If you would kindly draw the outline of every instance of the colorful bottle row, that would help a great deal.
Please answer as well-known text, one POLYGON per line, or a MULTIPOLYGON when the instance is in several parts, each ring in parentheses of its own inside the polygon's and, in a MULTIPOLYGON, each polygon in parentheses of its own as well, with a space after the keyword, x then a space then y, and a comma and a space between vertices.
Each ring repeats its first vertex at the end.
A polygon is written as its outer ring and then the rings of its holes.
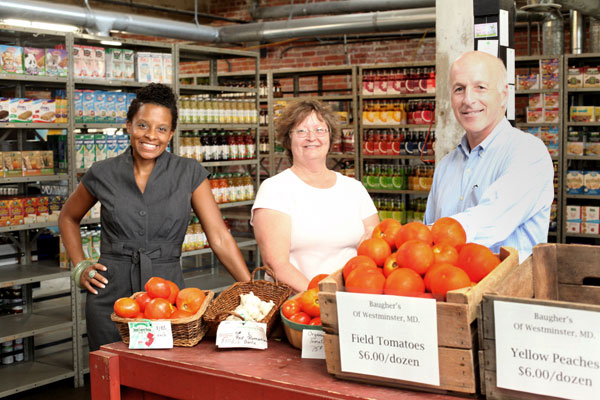
POLYGON ((201 94, 196 96, 182 96, 180 103, 180 119, 181 123, 198 124, 215 124, 219 123, 224 124, 256 124, 258 121, 258 110, 255 103, 252 99, 243 99, 223 97, 208 97, 201 94))
POLYGON ((253 129, 245 132, 235 131, 213 130, 197 132, 182 132, 181 139, 180 154, 184 157, 195 159, 200 162, 205 161, 216 161, 239 160, 252 159, 256 158, 256 141, 253 129))
POLYGON ((427 131, 419 131, 404 129, 390 128, 392 129, 369 129, 364 132, 363 149, 363 155, 434 155, 435 131, 431 131, 427 139, 427 131))
POLYGON ((401 101, 397 99, 391 100, 365 100, 363 104, 362 121, 362 125, 425 125, 435 123, 435 101, 431 100, 415 100, 401 101))
POLYGON ((362 95, 368 95, 393 94, 434 93, 435 93, 435 68, 402 68, 382 70, 366 70, 363 74, 363 78, 362 95))
POLYGON ((365 167, 362 180, 364 186, 368 189, 401 190, 427 191, 431 189, 433 179, 434 167, 429 165, 403 165, 388 163, 383 164, 375 163, 367 163, 365 167))
POLYGON ((392 218, 404 224, 411 222, 418 221, 422 222, 426 208, 427 198, 418 198, 409 200, 407 208, 400 197, 389 195, 379 195, 373 197, 373 200, 381 220, 382 219, 392 218))
POLYGON ((255 193, 253 181, 249 173, 216 173, 209 179, 213 195, 217 203, 240 202, 254 199, 255 193))

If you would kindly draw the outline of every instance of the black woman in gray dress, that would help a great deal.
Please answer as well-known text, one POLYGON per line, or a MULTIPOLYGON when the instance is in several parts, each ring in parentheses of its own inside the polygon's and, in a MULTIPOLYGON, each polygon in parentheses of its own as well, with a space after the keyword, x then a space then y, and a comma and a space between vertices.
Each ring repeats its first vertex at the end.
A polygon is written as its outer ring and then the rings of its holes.
POLYGON ((85 259, 80 236, 80 220, 98 200, 101 204, 101 223, 102 231, 101 256, 98 263, 89 265, 81 272, 78 285, 88 290, 86 305, 86 316, 88 340, 91 352, 102 345, 121 340, 118 332, 110 317, 115 300, 141 290, 149 277, 156 276, 171 280, 181 287, 185 287, 180 264, 181 249, 192 209, 199 218, 214 252, 233 277, 239 281, 249 281, 250 275, 239 248, 225 225, 210 188, 208 171, 195 160, 177 156, 165 151, 175 131, 178 113, 175 95, 168 86, 152 83, 138 91, 128 110, 126 126, 130 137, 130 147, 118 156, 93 164, 62 208, 59 220, 60 231, 66 250, 75 266, 85 259))

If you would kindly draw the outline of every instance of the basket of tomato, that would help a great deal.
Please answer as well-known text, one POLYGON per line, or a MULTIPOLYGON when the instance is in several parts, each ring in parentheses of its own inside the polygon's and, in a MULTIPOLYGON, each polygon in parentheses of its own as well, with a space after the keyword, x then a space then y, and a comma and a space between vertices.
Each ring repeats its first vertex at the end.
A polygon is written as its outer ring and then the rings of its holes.
POLYGON ((114 311, 111 315, 111 320, 115 322, 124 343, 129 344, 129 323, 140 319, 161 320, 170 320, 171 328, 174 346, 185 347, 195 346, 204 336, 209 328, 202 318, 214 295, 213 291, 194 288, 187 288, 180 290, 174 282, 158 277, 151 277, 144 287, 145 291, 135 293, 131 296, 118 299, 114 304, 114 311))
POLYGON ((283 303, 280 310, 284 331, 289 342, 294 348, 302 349, 302 335, 303 330, 322 330, 320 314, 320 306, 318 300, 318 282, 328 276, 327 274, 319 274, 312 279, 308 285, 307 290, 294 296, 283 303))
POLYGON ((267 324, 267 335, 270 334, 277 321, 278 315, 277 311, 290 295, 292 291, 291 287, 286 284, 278 282, 273 272, 268 267, 257 267, 252 273, 251 281, 245 282, 236 282, 224 291, 210 304, 203 317, 204 321, 213 329, 217 328, 219 324, 227 318, 230 312, 232 312, 240 305, 241 299, 240 295, 246 295, 251 292, 262 301, 267 302, 273 301, 273 306, 269 312, 259 322, 267 324), (264 271, 274 279, 274 282, 263 280, 258 280, 254 277, 258 271, 264 271))

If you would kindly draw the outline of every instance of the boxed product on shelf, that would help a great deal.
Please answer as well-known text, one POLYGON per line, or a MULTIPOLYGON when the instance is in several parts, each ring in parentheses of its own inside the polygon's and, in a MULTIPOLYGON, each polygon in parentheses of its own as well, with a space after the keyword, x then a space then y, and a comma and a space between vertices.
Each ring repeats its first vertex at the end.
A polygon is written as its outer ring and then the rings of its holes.
MULTIPOLYGON (((127 110, 128 110, 132 102, 136 97, 135 93, 126 93, 126 106, 125 110, 127 110)), ((125 111, 125 120, 126 118, 127 111, 125 111)))
POLYGON ((558 92, 554 92, 552 93, 544 93, 543 96, 543 107, 548 108, 555 108, 559 107, 559 94, 558 92))
POLYGON ((542 108, 530 108, 528 106, 526 110, 527 114, 527 123, 539 123, 544 121, 544 112, 542 108))
POLYGON ((0 98, 0 122, 9 122, 10 110, 10 99, 8 98, 0 98))
POLYGON ((543 97, 541 93, 536 93, 534 94, 529 94, 528 97, 528 108, 540 108, 544 107, 544 101, 543 97))
POLYGON ((0 56, 1 60, 0 65, 0 72, 7 74, 24 74, 23 65, 23 49, 21 46, 5 45, 0 45, 0 56))
POLYGON ((40 171, 42 175, 53 175, 55 171, 54 170, 54 156, 53 151, 49 150, 40 151, 40 171))
POLYGON ((135 51, 130 49, 123 49, 123 80, 135 80, 136 73, 135 68, 135 51))
POLYGON ((47 136, 46 140, 48 147, 52 152, 53 156, 53 169, 55 165, 59 169, 67 169, 67 149, 66 151, 67 137, 63 130, 49 130, 47 136))
POLYGON ((600 171, 585 170, 587 171, 583 171, 583 194, 588 195, 600 195, 600 171))
POLYGON ((117 138, 117 154, 121 154, 123 152, 129 147, 130 141, 129 139, 129 135, 118 135, 117 138))
POLYGON ((6 226, 10 225, 9 206, 8 208, 9 200, 5 198, 0 198, 0 226, 6 226))
POLYGON ((547 73, 554 73, 558 72, 559 68, 559 59, 557 58, 549 58, 547 59, 540 59, 539 63, 539 67, 542 74, 547 73))
POLYGON ((593 122, 595 118, 595 108, 592 106, 571 106, 569 111, 570 117, 570 122, 593 122))
POLYGON ((557 89, 559 85, 560 80, 558 72, 543 72, 541 78, 541 89, 557 89))
POLYGON ((39 48, 26 47, 23 49, 24 65, 24 69, 26 74, 31 75, 46 75, 45 66, 45 49, 39 48))
POLYGON ((151 70, 152 68, 151 77, 150 81, 157 82, 164 82, 164 70, 163 59, 162 54, 158 53, 151 53, 151 70))
POLYGON ((105 92, 105 97, 106 117, 104 118, 104 122, 109 123, 116 123, 116 98, 117 92, 105 92))
POLYGON ((56 122, 57 106, 57 101, 53 99, 33 99, 33 110, 32 121, 38 123, 52 123, 56 122))
POLYGON ((22 164, 21 153, 20 151, 11 151, 7 152, 3 152, 4 174, 5 177, 23 176, 22 164))
POLYGON ((566 205, 566 229, 568 233, 581 233, 581 224, 582 220, 581 211, 581 206, 577 205, 566 205))
POLYGON ((37 213, 37 222, 47 222, 49 218, 49 214, 48 197, 46 196, 39 196, 37 199, 38 202, 37 207, 38 212, 37 213))
POLYGON ((11 98, 9 102, 9 122, 13 122, 28 123, 32 122, 32 99, 20 98, 11 98))
POLYGON ((558 126, 551 126, 549 127, 540 127, 540 138, 546 146, 551 156, 558 156, 559 152, 559 136, 560 138, 558 126))
POLYGON ((583 170, 568 170, 566 178, 567 184, 567 194, 583 194, 584 186, 584 179, 583 170))
POLYGON ((577 67, 569 67, 567 71, 567 84, 568 88, 582 88, 583 86, 583 68, 577 67))
POLYGON ((94 91, 93 105, 94 113, 94 123, 105 123, 107 118, 106 96, 106 92, 98 90, 94 91))
POLYGON ((109 79, 123 79, 123 71, 124 67, 123 62, 123 49, 115 48, 105 48, 105 60, 106 64, 105 68, 106 78, 109 79))
POLYGON ((92 47, 92 54, 91 59, 93 60, 92 63, 91 78, 97 78, 102 79, 106 77, 105 70, 105 49, 101 47, 92 47))
POLYGON ((57 195, 49 195, 48 198, 48 221, 57 221, 60 214, 60 211, 65 200, 63 196, 57 195))
POLYGON ((118 135, 106 135, 105 139, 106 141, 105 150, 106 148, 106 158, 110 158, 114 157, 118 155, 118 135))
POLYGON ((128 110, 127 99, 127 94, 122 92, 117 92, 115 96, 115 104, 114 102, 115 110, 115 123, 126 123, 127 108, 128 110))
POLYGON ((596 206, 582 206, 581 211, 582 221, 581 232, 587 234, 599 234, 600 222, 600 207, 596 206))
POLYGON ((83 106, 83 90, 76 89, 75 91, 74 89, 74 95, 73 97, 75 113, 75 123, 83 123, 84 121, 84 116, 83 118, 84 113, 83 106))
POLYGON ((60 76, 62 77, 67 76, 68 64, 68 55, 66 49, 45 49, 45 63, 46 75, 51 76, 60 76))
POLYGON ((23 198, 12 198, 8 201, 9 217, 9 225, 21 225, 24 223, 23 198))
POLYGON ((22 162, 23 172, 23 176, 30 176, 41 175, 41 156, 39 151, 21 151, 22 162))
POLYGON ((584 155, 600 155, 600 131, 593 131, 588 133, 585 143, 584 150, 584 155))
POLYGON ((84 90, 82 94, 82 99, 83 121, 81 122, 88 123, 95 123, 95 95, 93 90, 84 90))
POLYGON ((75 77, 88 77, 88 67, 85 60, 84 55, 84 46, 80 45, 73 45, 73 59, 74 73, 75 77))
POLYGON ((597 67, 585 67, 583 77, 583 88, 600 88, 600 69, 597 67))
POLYGON ((144 52, 136 52, 136 74, 138 82, 152 82, 152 53, 144 52))
POLYGON ((584 132, 579 130, 573 130, 568 132, 567 141, 567 154, 572 155, 584 155, 584 132))
POLYGON ((83 143, 84 135, 78 134, 75 139, 75 148, 76 160, 76 164, 74 168, 78 169, 80 168, 84 168, 84 145, 83 143))
POLYGON ((166 54, 162 54, 163 62, 163 83, 171 83, 173 78, 173 67, 172 56, 173 55, 169 54, 164 53, 166 54))
POLYGON ((37 205, 38 207, 37 199, 32 197, 28 197, 23 199, 23 209, 24 213, 23 224, 29 224, 38 222, 37 219, 37 205))
POLYGON ((527 74, 523 75, 517 75, 517 85, 516 90, 525 90, 538 89, 540 88, 539 79, 539 74, 527 74))
POLYGON ((99 161, 104 160, 107 158, 107 154, 106 143, 107 142, 106 137, 104 134, 95 134, 94 137, 94 153, 95 161, 99 161))
POLYGON ((548 123, 558 123, 559 121, 560 111, 559 113, 559 108, 544 108, 544 117, 543 122, 548 123))
POLYGON ((83 168, 90 168, 95 161, 95 134, 88 134, 83 136, 83 168))

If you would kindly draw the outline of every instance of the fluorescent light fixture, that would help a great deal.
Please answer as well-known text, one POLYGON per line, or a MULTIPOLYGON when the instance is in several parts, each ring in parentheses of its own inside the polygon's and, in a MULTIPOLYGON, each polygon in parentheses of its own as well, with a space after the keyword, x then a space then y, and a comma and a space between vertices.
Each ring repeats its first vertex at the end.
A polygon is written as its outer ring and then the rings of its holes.
POLYGON ((79 30, 79 27, 74 26, 70 25, 56 24, 42 22, 36 21, 31 21, 15 19, 5 19, 3 22, 8 25, 47 30, 65 32, 73 32, 79 30))
POLYGON ((106 40, 101 40, 100 43, 104 45, 113 46, 121 46, 122 44, 122 43, 118 41, 106 40))

